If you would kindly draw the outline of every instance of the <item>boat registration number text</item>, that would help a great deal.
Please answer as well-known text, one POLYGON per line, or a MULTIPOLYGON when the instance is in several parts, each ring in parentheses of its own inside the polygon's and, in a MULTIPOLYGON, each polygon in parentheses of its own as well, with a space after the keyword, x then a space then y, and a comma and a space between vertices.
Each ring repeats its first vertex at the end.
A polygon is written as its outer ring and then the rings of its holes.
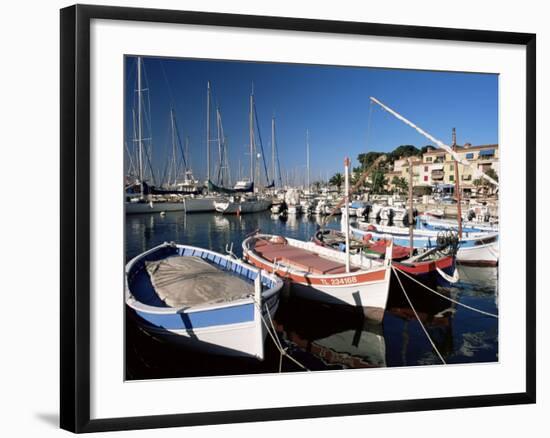
POLYGON ((320 279, 320 280, 323 285, 332 285, 330 286, 345 285, 353 284, 357 283, 357 277, 353 276, 351 277, 338 278, 326 279, 320 279))

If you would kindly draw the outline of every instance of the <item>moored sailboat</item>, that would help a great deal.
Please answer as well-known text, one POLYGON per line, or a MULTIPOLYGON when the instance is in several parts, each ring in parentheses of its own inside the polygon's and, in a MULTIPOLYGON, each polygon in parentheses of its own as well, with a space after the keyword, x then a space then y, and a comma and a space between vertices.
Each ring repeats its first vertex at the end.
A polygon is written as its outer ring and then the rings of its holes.
POLYGON ((225 200, 214 202, 215 210, 223 214, 243 214, 260 212, 268 209, 271 205, 271 200, 269 199, 250 195, 241 197, 233 196, 225 200))

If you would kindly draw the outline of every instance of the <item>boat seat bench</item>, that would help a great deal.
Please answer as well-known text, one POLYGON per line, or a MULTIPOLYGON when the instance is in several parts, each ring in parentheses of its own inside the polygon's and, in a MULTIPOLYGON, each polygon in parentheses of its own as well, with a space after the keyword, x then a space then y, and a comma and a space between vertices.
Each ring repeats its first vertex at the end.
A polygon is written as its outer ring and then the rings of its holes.
MULTIPOLYGON (((261 256, 272 263, 283 263, 307 272, 321 275, 330 274, 338 274, 347 272, 343 263, 325 258, 311 251, 300 248, 294 247, 285 243, 276 243, 260 240, 255 245, 254 250, 261 256)), ((358 270, 356 267, 352 267, 352 272, 358 270)))

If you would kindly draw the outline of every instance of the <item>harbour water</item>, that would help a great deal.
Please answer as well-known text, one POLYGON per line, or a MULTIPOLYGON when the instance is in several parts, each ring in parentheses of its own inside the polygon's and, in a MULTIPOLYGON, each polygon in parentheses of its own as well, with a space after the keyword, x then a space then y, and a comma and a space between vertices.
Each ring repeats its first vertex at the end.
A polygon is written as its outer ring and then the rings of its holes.
MULTIPOLYGON (((280 339, 290 355, 311 370, 330 370, 339 369, 428 365, 441 363, 401 290, 392 287, 383 324, 374 325, 364 321, 361 315, 339 310, 327 305, 297 299, 290 293, 283 296, 274 322, 280 339)), ((267 212, 238 216, 224 216, 212 213, 187 215, 183 212, 170 212, 163 216, 157 214, 127 215, 125 232, 127 260, 165 241, 172 241, 206 248, 223 253, 230 248, 238 256, 242 256, 241 241, 248 235, 258 230, 266 233, 279 234, 308 241, 318 228, 320 219, 290 216, 285 222, 267 212)), ((270 339, 266 339, 266 356, 263 362, 253 360, 205 355, 158 342, 142 332, 127 317, 126 336, 126 376, 127 380, 142 379, 268 373, 301 371, 300 366, 281 356, 270 339)), ((406 290, 419 317, 446 362, 451 364, 498 361, 498 319, 476 313, 436 296, 425 289, 406 290)), ((459 266, 460 281, 452 287, 439 291, 456 301, 490 313, 498 313, 498 268, 465 267, 459 266)), ((332 218, 327 226, 339 228, 339 218, 332 218)))

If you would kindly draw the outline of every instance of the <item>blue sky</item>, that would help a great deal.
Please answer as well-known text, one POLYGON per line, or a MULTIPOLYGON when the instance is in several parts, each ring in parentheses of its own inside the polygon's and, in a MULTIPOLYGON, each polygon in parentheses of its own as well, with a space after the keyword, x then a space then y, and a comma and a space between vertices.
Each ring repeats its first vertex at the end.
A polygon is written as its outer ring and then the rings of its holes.
MULTIPOLYGON (((248 168, 248 100, 253 81, 261 134, 266 152, 270 158, 271 117, 275 114, 280 167, 292 175, 304 175, 306 160, 305 144, 306 128, 310 131, 311 181, 342 170, 344 157, 349 156, 355 166, 358 153, 373 151, 390 151, 401 144, 412 144, 419 147, 429 144, 428 140, 377 106, 371 107, 369 96, 374 96, 443 141, 450 144, 451 128, 456 127, 458 144, 469 142, 475 144, 498 143, 498 75, 438 72, 370 68, 175 59, 144 57, 144 68, 149 92, 154 166, 160 173, 170 149, 170 105, 174 106, 182 139, 189 135, 191 162, 195 175, 203 179, 206 173, 206 82, 211 81, 215 101, 220 106, 225 134, 228 139, 230 163, 233 177, 237 176, 239 159, 245 173, 248 168)), ((126 88, 125 117, 127 140, 132 141, 132 109, 135 100, 136 76, 136 57, 128 56, 126 60, 126 88)))

